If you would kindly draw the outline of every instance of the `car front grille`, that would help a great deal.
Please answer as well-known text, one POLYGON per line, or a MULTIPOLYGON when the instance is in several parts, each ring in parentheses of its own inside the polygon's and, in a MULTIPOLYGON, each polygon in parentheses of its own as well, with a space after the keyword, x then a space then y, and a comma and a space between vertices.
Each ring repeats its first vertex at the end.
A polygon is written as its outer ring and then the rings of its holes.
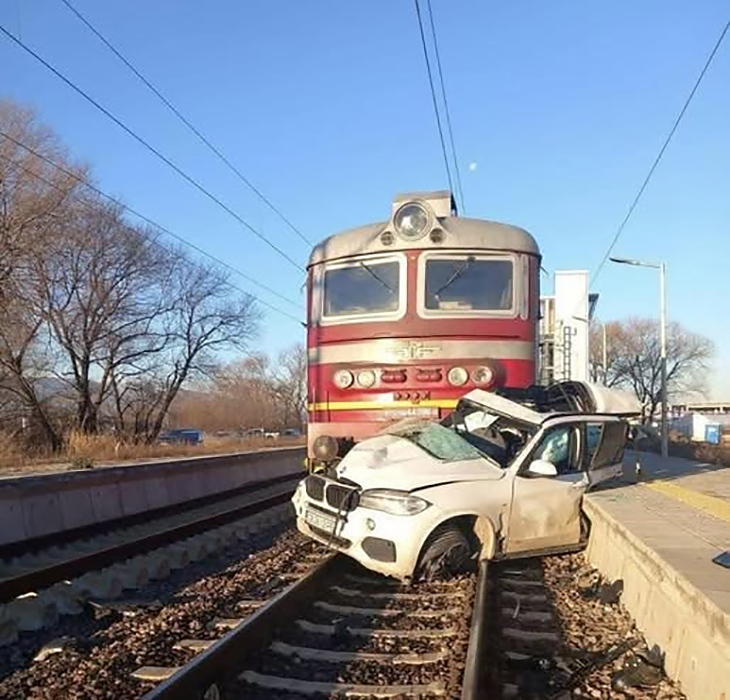
POLYGON ((359 486, 353 482, 344 483, 338 482, 315 475, 309 475, 305 480, 305 489, 308 497, 315 501, 325 502, 329 506, 342 513, 351 511, 357 507, 359 500, 359 486))
POLYGON ((345 512, 353 510, 357 507, 358 501, 358 491, 350 487, 343 486, 336 483, 328 483, 326 491, 326 500, 329 505, 339 511, 345 512))
POLYGON ((318 476, 314 475, 309 475, 305 480, 305 488, 308 496, 313 499, 321 501, 324 496, 325 480, 318 476))

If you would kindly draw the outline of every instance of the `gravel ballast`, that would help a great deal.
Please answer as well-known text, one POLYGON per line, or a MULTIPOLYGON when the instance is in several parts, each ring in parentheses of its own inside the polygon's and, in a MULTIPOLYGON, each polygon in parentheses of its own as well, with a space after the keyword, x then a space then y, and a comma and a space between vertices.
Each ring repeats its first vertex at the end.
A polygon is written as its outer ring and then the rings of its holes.
POLYGON ((598 670, 574 689, 569 697, 608 700, 628 698, 639 698, 649 700, 681 700, 686 696, 661 672, 661 680, 655 684, 623 689, 612 688, 612 675, 623 667, 626 661, 649 651, 642 636, 629 614, 621 604, 618 590, 612 592, 612 582, 603 581, 597 571, 588 565, 583 554, 574 554, 544 558, 544 580, 553 597, 553 605, 557 615, 563 643, 559 654, 564 652, 566 657, 588 658, 596 653, 632 638, 639 638, 640 642, 634 649, 615 661, 598 670))
POLYGON ((137 604, 124 613, 112 609, 91 608, 83 615, 64 619, 58 628, 44 632, 45 639, 35 635, 24 635, 9 651, 0 668, 0 697, 15 700, 39 700, 83 698, 136 698, 153 686, 131 678, 131 673, 142 665, 181 665, 192 657, 192 653, 173 650, 174 644, 184 638, 217 639, 224 633, 211 625, 218 618, 244 617, 246 613, 235 605, 243 599, 268 599, 290 583, 285 577, 318 552, 324 553, 325 549, 293 530, 262 532, 248 543, 240 543, 218 554, 184 568, 163 582, 151 584, 133 596, 137 604), (70 642, 64 649, 41 660, 33 660, 42 644, 61 635, 67 636, 70 642))

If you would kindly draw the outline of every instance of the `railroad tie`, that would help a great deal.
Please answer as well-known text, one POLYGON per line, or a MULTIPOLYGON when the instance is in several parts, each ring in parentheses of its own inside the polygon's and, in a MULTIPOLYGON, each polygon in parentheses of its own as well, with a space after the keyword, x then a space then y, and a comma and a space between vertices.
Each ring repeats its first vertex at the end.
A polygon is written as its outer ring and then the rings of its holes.
POLYGON ((166 680, 179 670, 179 667, 145 666, 143 666, 132 672, 131 675, 135 679, 147 682, 153 682, 158 683, 166 680))
POLYGON ((215 640, 191 639, 183 639, 176 643, 173 647, 174 650, 179 651, 191 651, 195 653, 198 653, 206 650, 215 643, 215 640))
POLYGON ((282 690, 309 695, 334 693, 347 697, 375 697, 382 698, 395 697, 403 695, 442 695, 446 693, 446 685, 440 681, 421 685, 363 685, 332 682, 326 682, 306 681, 262 674, 252 671, 246 671, 239 675, 239 679, 251 684, 273 690, 282 690))
MULTIPOLYGON (((329 589, 332 591, 346 597, 355 597, 361 599, 366 598, 370 598, 378 600, 410 600, 415 601, 423 598, 423 594, 396 592, 389 593, 381 592, 367 592, 360 590, 334 585, 329 589)), ((445 598, 464 597, 465 593, 458 589, 457 591, 447 592, 428 593, 428 598, 445 598)))
POLYGON ((357 651, 335 651, 291 645, 283 642, 275 641, 269 646, 270 650, 282 656, 322 662, 337 663, 345 663, 355 661, 386 663, 400 665, 422 665, 436 663, 448 658, 448 652, 444 650, 424 653, 381 653, 357 651))
MULTIPOLYGON (((438 630, 387 630, 371 628, 358 628, 346 626, 344 631, 350 636, 384 638, 406 638, 410 639, 427 638, 441 638, 453 636, 458 633, 457 627, 451 627, 438 630)), ((335 625, 330 625, 314 623, 300 619, 295 622, 303 631, 315 634, 319 634, 333 636, 340 631, 335 625)))
POLYGON ((503 636, 521 641, 535 641, 558 642, 561 640, 557 633, 550 631, 534 631, 508 627, 503 627, 501 631, 503 636))
POLYGON ((369 608, 363 607, 332 604, 325 601, 317 601, 313 605, 320 609, 337 614, 361 616, 366 617, 400 617, 404 616, 421 619, 437 619, 446 616, 454 616, 461 612, 457 609, 451 608, 439 611, 408 611, 400 609, 369 608))

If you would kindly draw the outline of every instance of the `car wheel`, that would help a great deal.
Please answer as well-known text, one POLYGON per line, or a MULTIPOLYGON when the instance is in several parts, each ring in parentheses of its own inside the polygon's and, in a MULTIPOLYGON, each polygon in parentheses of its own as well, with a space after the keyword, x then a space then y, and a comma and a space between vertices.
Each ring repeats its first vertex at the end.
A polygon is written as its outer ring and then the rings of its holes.
POLYGON ((435 580, 448 577, 465 571, 473 557, 468 541, 459 528, 452 524, 446 524, 436 528, 424 545, 414 576, 414 581, 424 581, 435 580))

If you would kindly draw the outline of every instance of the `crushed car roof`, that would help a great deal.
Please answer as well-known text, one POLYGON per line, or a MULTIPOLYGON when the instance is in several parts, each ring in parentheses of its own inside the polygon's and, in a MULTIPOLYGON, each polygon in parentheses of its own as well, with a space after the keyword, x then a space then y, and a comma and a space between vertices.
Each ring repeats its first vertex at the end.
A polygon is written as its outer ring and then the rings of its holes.
POLYGON ((542 400, 533 398, 534 405, 545 410, 537 410, 510 398, 480 389, 474 389, 461 398, 483 407, 489 411, 531 425, 538 426, 550 417, 554 415, 583 413, 620 416, 624 417, 635 416, 641 414, 641 404, 633 394, 601 385, 582 381, 567 381, 556 383, 544 388, 540 388, 542 400))

